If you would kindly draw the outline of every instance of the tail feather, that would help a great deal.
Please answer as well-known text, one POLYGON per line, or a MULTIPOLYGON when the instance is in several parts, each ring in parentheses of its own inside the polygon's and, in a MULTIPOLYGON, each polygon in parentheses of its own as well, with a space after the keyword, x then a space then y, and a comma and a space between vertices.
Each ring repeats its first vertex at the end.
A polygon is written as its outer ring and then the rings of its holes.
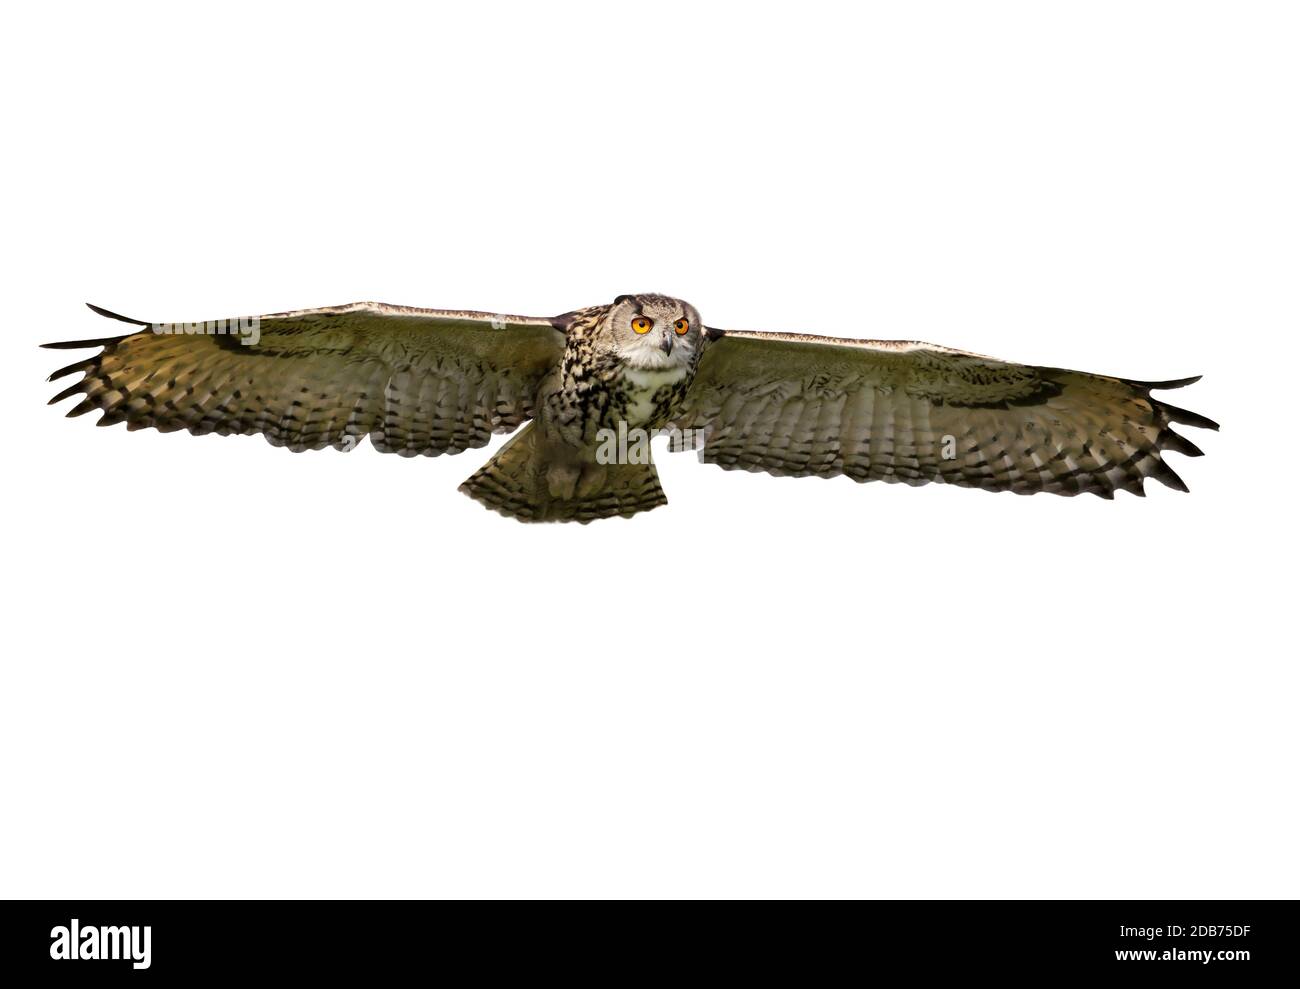
POLYGON ((529 423, 480 469, 460 486, 461 491, 500 514, 525 522, 574 521, 585 523, 601 518, 630 516, 667 504, 654 464, 612 464, 604 467, 603 483, 591 492, 578 491, 571 497, 563 498, 552 495, 547 478, 547 461, 538 449, 536 424, 529 423))

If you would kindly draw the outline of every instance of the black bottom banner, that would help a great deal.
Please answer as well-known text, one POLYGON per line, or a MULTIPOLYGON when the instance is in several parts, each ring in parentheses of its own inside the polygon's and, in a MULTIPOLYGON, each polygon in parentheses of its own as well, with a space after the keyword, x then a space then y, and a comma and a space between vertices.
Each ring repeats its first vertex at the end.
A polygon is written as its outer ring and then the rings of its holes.
POLYGON ((1298 958, 1294 901, 885 901, 828 903, 804 919, 802 903, 758 908, 751 904, 602 904, 596 920, 578 903, 513 904, 509 914, 477 902, 380 901, 12 901, 3 904, 4 922, 0 926, 0 977, 13 986, 53 982, 172 982, 180 978, 265 974, 366 980, 456 972, 500 976, 513 969, 533 975, 736 977, 743 974, 814 979, 901 972, 924 976, 993 976, 1209 979, 1226 983, 1247 980, 1294 981, 1298 958))

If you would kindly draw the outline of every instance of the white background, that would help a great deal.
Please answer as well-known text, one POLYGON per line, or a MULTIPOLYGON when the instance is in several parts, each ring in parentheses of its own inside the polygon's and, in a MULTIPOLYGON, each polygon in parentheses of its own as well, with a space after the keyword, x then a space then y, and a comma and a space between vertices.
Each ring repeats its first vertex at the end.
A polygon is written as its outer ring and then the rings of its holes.
POLYGON ((1295 7, 1260 3, 690 4, 62 5, 7 10, 4 259, 4 654, 0 685, 0 895, 25 897, 446 896, 1287 897, 1299 895, 1293 401, 1300 218, 1295 7), (77 355, 36 350, 37 342, 120 332, 81 306, 85 300, 152 321, 202 319, 362 300, 546 315, 650 289, 690 298, 711 325, 930 340, 1017 360, 1146 378, 1207 375, 1170 399, 1222 421, 1221 435, 1190 430, 1206 458, 1171 458, 1194 492, 1070 499, 735 474, 659 454, 669 508, 589 526, 523 526, 487 512, 455 490, 491 451, 412 462, 372 450, 291 455, 260 440, 105 430, 47 407, 46 374, 77 355))

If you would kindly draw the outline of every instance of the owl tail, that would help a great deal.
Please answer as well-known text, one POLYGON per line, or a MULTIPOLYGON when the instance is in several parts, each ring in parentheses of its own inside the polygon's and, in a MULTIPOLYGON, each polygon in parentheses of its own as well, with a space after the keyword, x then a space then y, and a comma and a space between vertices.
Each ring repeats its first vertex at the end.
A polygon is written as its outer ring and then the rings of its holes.
POLYGON ((522 522, 576 521, 584 524, 595 519, 630 516, 668 503, 653 463, 593 465, 566 485, 563 479, 548 475, 549 464, 538 448, 536 424, 529 423, 480 469, 460 486, 461 491, 493 510, 522 522))

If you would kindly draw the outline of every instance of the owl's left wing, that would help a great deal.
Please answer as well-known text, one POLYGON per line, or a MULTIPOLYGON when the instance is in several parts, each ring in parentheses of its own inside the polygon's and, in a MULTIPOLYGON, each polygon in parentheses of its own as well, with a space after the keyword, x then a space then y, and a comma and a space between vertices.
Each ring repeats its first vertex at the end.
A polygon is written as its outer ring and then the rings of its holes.
POLYGON ((1075 371, 1016 364, 925 343, 839 339, 793 334, 714 331, 674 426, 704 433, 703 459, 723 467, 790 476, 848 476, 859 481, 944 482, 990 490, 1071 495, 1087 491, 1109 499, 1119 489, 1141 495, 1147 476, 1185 492, 1186 486, 1162 456, 1168 450, 1199 457, 1201 450, 1171 428, 1175 422, 1217 430, 1212 420, 1151 398, 1152 389, 1182 387, 1198 379, 1143 382, 1075 371))

